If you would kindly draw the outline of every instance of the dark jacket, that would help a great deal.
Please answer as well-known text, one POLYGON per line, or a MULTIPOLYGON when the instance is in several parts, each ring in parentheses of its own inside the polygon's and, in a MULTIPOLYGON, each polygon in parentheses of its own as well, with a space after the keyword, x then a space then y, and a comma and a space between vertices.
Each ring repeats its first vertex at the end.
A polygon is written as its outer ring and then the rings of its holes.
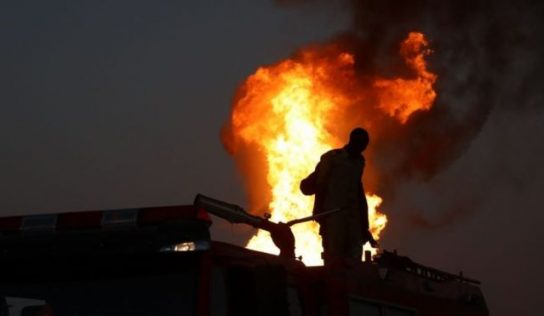
POLYGON ((365 235, 369 228, 368 217, 368 208, 363 186, 361 181, 365 163, 365 158, 361 155, 356 157, 350 156, 345 148, 331 150, 322 155, 320 161, 317 165, 313 173, 315 190, 314 214, 331 209, 339 207, 353 209, 358 209, 361 213, 361 228, 365 235))

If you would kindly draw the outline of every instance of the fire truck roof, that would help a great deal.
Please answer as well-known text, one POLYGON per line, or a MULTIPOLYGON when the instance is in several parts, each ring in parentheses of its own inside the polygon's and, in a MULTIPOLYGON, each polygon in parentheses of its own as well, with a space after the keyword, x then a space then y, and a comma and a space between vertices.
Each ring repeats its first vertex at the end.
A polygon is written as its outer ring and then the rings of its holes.
POLYGON ((0 249, 5 253, 33 252, 46 253, 57 252, 66 253, 83 252, 91 250, 97 252, 130 252, 155 251, 184 242, 193 242, 209 241, 209 228, 211 221, 208 215, 204 210, 188 205, 170 206, 94 211, 66 212, 50 214, 4 217, 0 218, 0 249))

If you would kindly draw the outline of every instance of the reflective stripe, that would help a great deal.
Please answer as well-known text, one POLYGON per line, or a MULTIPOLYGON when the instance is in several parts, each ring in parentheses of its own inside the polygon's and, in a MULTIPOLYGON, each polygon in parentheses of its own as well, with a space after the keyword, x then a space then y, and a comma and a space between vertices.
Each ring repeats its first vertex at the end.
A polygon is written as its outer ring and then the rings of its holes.
POLYGON ((115 226, 122 225, 126 225, 135 226, 137 223, 139 209, 124 209, 120 210, 114 210, 104 211, 102 218, 102 226, 105 227, 115 226))
POLYGON ((28 216, 24 217, 21 227, 21 231, 54 231, 56 227, 57 218, 57 214, 50 214, 46 215, 38 215, 28 216))
POLYGON ((140 227, 161 225, 164 223, 175 223, 186 220, 196 220, 205 222, 211 225, 211 221, 207 213, 202 209, 198 209, 191 205, 183 205, 179 206, 153 207, 143 208, 121 209, 98 211, 88 211, 65 213, 22 216, 0 217, 0 234, 5 235, 31 231, 38 231, 57 232, 109 228, 121 226, 126 227, 140 227))

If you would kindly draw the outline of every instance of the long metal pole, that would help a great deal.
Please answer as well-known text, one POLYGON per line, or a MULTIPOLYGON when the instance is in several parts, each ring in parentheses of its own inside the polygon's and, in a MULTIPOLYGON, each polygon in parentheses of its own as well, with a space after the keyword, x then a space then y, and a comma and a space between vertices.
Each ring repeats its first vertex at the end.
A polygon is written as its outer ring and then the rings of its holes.
POLYGON ((290 221, 286 223, 289 226, 317 219, 318 218, 326 216, 343 211, 347 209, 346 207, 337 207, 339 208, 335 208, 321 212, 317 214, 297 219, 293 220, 290 221))

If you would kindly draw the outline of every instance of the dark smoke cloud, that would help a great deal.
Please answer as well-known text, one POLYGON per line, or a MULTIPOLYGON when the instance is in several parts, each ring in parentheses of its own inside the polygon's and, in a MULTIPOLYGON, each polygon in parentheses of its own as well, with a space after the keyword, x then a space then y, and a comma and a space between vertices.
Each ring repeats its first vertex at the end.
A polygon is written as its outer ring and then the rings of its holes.
MULTIPOLYGON (((541 89, 544 85, 543 43, 540 38, 543 30, 544 5, 539 1, 494 1, 472 0, 427 1, 421 0, 313 1, 283 1, 276 1, 280 6, 291 6, 342 3, 352 11, 352 27, 332 40, 354 51, 356 58, 357 68, 362 77, 377 74, 398 74, 402 72, 394 58, 400 41, 411 31, 421 31, 428 37, 435 52, 430 58, 430 67, 439 77, 436 87, 438 97, 432 110, 414 114, 404 127, 392 123, 375 141, 371 160, 377 167, 379 180, 372 189, 388 198, 393 198, 400 182, 418 180, 424 182, 433 179, 461 156, 480 132, 492 112, 498 109, 520 113, 543 105, 541 89)), ((450 224, 472 213, 465 207, 452 206, 442 212, 444 216, 430 220, 415 211, 410 221, 420 227, 435 228, 450 224)), ((458 201, 454 204, 466 205, 477 203, 477 197, 471 197, 469 201, 458 201)))

